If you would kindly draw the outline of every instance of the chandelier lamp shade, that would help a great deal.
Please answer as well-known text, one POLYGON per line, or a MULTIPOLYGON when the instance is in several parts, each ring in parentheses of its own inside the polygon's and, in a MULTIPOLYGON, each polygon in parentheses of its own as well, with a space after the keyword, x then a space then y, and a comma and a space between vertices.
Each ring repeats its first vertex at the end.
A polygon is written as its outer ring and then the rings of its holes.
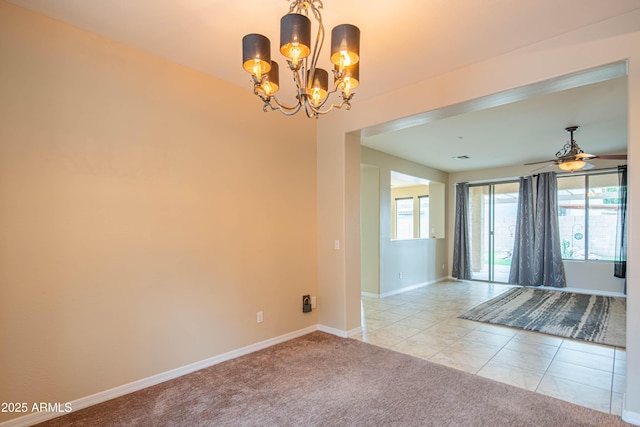
POLYGON ((330 60, 333 66, 333 87, 329 89, 329 72, 316 66, 325 40, 325 32, 320 11, 323 6, 321 0, 292 0, 289 13, 282 17, 280 24, 280 53, 285 57, 295 85, 296 99, 292 106, 279 101, 275 95, 280 88, 279 69, 278 63, 272 60, 270 41, 266 36, 259 34, 247 34, 242 41, 243 68, 251 75, 255 93, 263 102, 263 111, 278 110, 286 115, 294 115, 302 109, 310 117, 317 117, 336 108, 350 109, 354 89, 359 86, 360 31, 356 26, 348 24, 337 25, 331 32, 331 43, 330 60), (310 12, 317 23, 317 33, 315 42, 311 39, 312 29, 312 22, 309 18, 310 12), (328 103, 329 98, 335 93, 337 103, 328 103))

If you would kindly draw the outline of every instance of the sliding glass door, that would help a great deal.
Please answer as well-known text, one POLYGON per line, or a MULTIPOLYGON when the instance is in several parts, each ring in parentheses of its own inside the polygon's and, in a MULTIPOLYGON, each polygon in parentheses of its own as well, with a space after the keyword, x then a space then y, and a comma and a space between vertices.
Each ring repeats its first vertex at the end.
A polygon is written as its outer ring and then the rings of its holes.
POLYGON ((473 280, 490 281, 508 283, 514 239, 518 198, 519 182, 503 182, 480 185, 470 185, 469 190, 470 220, 470 243, 473 280))

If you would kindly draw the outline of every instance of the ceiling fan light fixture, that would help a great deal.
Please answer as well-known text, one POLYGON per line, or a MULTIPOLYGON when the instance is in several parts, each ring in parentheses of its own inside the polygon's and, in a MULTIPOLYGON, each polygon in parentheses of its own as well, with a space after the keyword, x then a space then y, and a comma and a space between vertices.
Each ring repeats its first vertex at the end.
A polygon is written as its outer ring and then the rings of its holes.
POLYGON ((574 160, 572 161, 567 161, 559 163, 558 166, 561 169, 565 171, 572 172, 579 170, 585 167, 586 163, 582 160, 574 160))
POLYGON ((524 165, 531 165, 543 163, 553 163, 558 166, 561 170, 571 172, 583 169, 588 170, 595 166, 588 161, 595 159, 626 160, 627 154, 601 155, 597 155, 586 153, 578 146, 573 136, 574 132, 578 129, 578 126, 571 126, 564 129, 570 133, 570 141, 565 144, 556 154, 556 159, 552 160, 538 161, 526 163, 524 165))

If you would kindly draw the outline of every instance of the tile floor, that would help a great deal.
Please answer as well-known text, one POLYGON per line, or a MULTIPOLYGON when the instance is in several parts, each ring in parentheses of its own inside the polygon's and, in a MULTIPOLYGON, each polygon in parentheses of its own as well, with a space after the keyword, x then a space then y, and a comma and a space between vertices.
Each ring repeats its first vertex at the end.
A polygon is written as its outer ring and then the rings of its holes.
POLYGON ((445 281, 393 296, 382 298, 362 297, 362 334, 354 338, 458 369, 605 412, 621 415, 622 397, 625 379, 626 354, 624 349, 606 346, 476 322, 456 318, 468 309, 507 290, 511 286, 492 283, 445 281))

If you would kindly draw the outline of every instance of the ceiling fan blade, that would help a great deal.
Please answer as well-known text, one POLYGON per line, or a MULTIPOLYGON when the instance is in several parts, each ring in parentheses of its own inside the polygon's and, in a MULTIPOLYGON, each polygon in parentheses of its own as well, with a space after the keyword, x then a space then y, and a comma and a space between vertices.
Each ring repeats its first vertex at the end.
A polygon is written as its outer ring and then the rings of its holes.
MULTIPOLYGON (((550 163, 544 166, 533 169, 531 172, 537 172, 543 170, 552 166, 554 166, 554 164, 550 163)), ((540 163, 542 162, 537 162, 540 163)))
POLYGON ((603 159, 616 160, 627 160, 627 155, 625 154, 615 154, 611 155, 596 155, 595 158, 603 159))
POLYGON ((540 161, 534 162, 524 163, 524 165, 532 165, 546 163, 556 163, 559 161, 555 160, 543 160, 545 161, 540 161))
POLYGON ((556 162, 559 163, 575 161, 581 161, 579 160, 586 161, 597 157, 599 156, 587 153, 577 153, 579 154, 572 155, 568 155, 560 157, 557 158, 556 162))

